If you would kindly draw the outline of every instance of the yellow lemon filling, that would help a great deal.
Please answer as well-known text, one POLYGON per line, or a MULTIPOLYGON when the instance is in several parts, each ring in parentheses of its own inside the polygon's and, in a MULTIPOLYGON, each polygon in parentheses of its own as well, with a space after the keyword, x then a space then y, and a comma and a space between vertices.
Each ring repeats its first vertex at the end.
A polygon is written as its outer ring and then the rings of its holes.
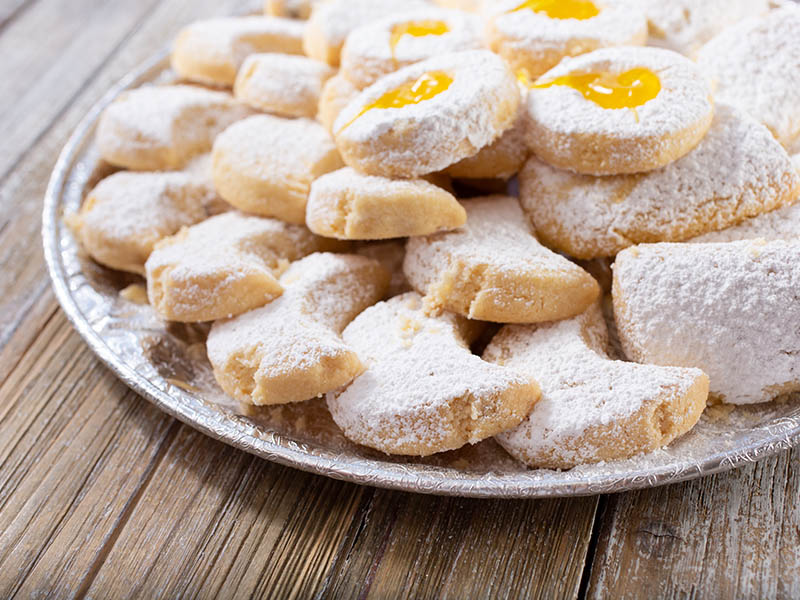
POLYGON ((453 78, 446 73, 437 71, 424 74, 416 80, 407 83, 394 90, 387 92, 379 98, 366 106, 349 122, 340 129, 341 131, 348 127, 355 121, 369 111, 375 109, 402 108, 411 105, 415 105, 431 99, 447 90, 453 82, 453 78))
POLYGON ((431 35, 442 35, 447 33, 451 30, 445 22, 436 20, 423 20, 421 21, 415 21, 396 25, 392 30, 390 42, 392 57, 396 60, 395 54, 397 45, 404 36, 423 37, 431 35))
POLYGON ((584 20, 589 19, 598 15, 600 11, 598 7, 590 0, 527 0, 508 12, 515 12, 523 10, 530 10, 536 13, 543 14, 550 18, 559 19, 571 19, 584 20))
POLYGON ((546 88, 558 85, 570 87, 578 91, 587 99, 606 109, 636 108, 655 98, 661 90, 661 82, 657 75, 649 69, 643 68, 636 68, 617 74, 606 72, 600 72, 577 74, 562 76, 550 81, 534 84, 532 88, 546 88))

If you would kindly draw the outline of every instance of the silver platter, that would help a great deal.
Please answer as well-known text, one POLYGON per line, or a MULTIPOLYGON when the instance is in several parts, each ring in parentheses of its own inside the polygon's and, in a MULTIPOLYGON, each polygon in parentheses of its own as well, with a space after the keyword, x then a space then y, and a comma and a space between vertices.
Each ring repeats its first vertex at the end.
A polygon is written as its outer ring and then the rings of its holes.
POLYGON ((356 483, 424 493, 476 497, 564 497, 616 492, 688 480, 734 468, 791 447, 800 434, 800 401, 795 399, 754 407, 709 411, 692 432, 668 448, 628 460, 581 467, 568 471, 529 470, 514 461, 493 441, 422 460, 391 457, 349 443, 339 432, 321 401, 245 413, 217 388, 204 354, 205 328, 163 323, 149 307, 122 300, 118 292, 136 279, 100 267, 84 256, 61 218, 77 210, 87 189, 111 171, 98 158, 93 142, 96 123, 103 108, 122 91, 148 82, 167 81, 171 78, 164 52, 124 78, 83 119, 62 152, 52 174, 44 203, 42 236, 48 268, 58 300, 71 322, 99 358, 135 391, 181 421, 225 443, 277 463, 356 483))

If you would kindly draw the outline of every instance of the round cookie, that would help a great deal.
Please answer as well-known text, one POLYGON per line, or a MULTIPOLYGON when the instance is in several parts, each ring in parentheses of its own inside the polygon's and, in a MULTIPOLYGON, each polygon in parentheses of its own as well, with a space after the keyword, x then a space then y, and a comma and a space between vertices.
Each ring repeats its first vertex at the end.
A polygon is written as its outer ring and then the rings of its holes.
POLYGON ((679 52, 688 56, 693 57, 701 46, 723 30, 743 19, 766 13, 769 9, 769 2, 765 0, 705 0, 701 3, 694 0, 671 0, 667 2, 660 0, 638 0, 640 9, 644 11, 648 22, 648 45, 660 47, 679 52))
POLYGON ((613 256, 626 247, 640 243, 686 240, 710 231, 720 230, 794 202, 800 192, 800 179, 788 155, 765 127, 741 111, 717 104, 714 120, 708 134, 689 154, 661 169, 642 174, 599 177, 580 175, 556 169, 532 156, 520 173, 520 200, 541 241, 549 247, 579 259, 613 256))
POLYGON ((304 227, 275 220, 245 215, 232 211, 182 229, 179 233, 158 242, 145 264, 149 302, 161 317, 169 321, 192 322, 210 321, 236 315, 264 305, 283 293, 277 278, 291 262, 314 252, 341 249, 341 245, 331 240, 315 236, 304 227))
POLYGON ((699 51, 697 58, 698 66, 706 72, 716 85, 715 98, 741 108, 766 125, 779 141, 787 148, 800 137, 800 6, 795 5, 769 12, 765 17, 748 19, 722 32, 699 51))
POLYGON ((78 213, 69 216, 67 221, 84 249, 95 261, 108 267, 143 275, 145 262, 158 241, 179 231, 182 227, 194 224, 208 217, 219 200, 213 186, 199 178, 180 172, 151 173, 119 172, 104 179, 88 194, 78 213))
POLYGON ((428 2, 421 0, 329 0, 315 3, 308 21, 303 40, 303 47, 306 55, 335 67, 339 66, 341 49, 348 35, 357 28, 370 22, 395 13, 422 8, 429 6, 428 2))
POLYGON ((233 206, 249 213, 278 218, 291 223, 304 224, 306 203, 312 181, 321 175, 343 166, 333 141, 321 125, 309 119, 284 119, 267 115, 258 115, 246 119, 227 129, 216 139, 213 149, 213 169, 214 183, 220 195, 233 206))
POLYGON ((237 99, 246 104, 257 109, 285 117, 303 117, 314 118, 317 114, 319 102, 325 82, 334 75, 334 70, 324 63, 303 57, 282 54, 268 53, 251 55, 246 60, 239 71, 234 86, 234 94, 237 99))
POLYGON ((384 76, 406 66, 438 55, 484 48, 483 23, 479 17, 462 12, 432 7, 428 9, 398 13, 369 23, 352 31, 345 42, 341 55, 340 73, 362 90, 384 76))
POLYGON ((445 190, 425 180, 394 180, 381 177, 360 174, 349 167, 324 175, 312 183, 306 211, 306 224, 313 232, 326 237, 353 240, 375 240, 401 237, 425 235, 462 226, 466 221, 466 213, 454 196, 445 190))
POLYGON ((209 151, 217 134, 231 124, 253 113, 249 108, 235 101, 230 94, 187 85, 169 86, 145 86, 122 94, 104 110, 97 127, 96 143, 102 159, 113 165, 133 170, 169 170, 182 168, 195 156, 209 151))
POLYGON ((755 239, 774 240, 790 240, 800 238, 800 202, 743 221, 737 225, 718 231, 709 232, 686 241, 693 243, 726 242, 755 239))
POLYGON ((647 38, 647 23, 643 12, 626 0, 502 0, 485 4, 485 15, 488 20, 487 35, 490 47, 507 61, 515 72, 531 80, 535 79, 558 64, 564 57, 575 56, 609 46, 639 46, 644 44, 647 38))
POLYGON ((355 350, 340 337, 341 332, 350 321, 384 295, 389 276, 376 261, 360 256, 317 253, 292 264, 279 280, 285 291, 281 297, 267 305, 229 320, 219 321, 212 326, 206 346, 216 380, 225 392, 242 402, 255 405, 274 405, 308 400, 345 385, 365 369, 355 350))
POLYGON ((476 443, 519 424, 531 410, 539 395, 538 387, 534 381, 509 369, 485 362, 471 353, 465 333, 468 326, 463 318, 450 314, 433 317, 425 314, 420 296, 412 292, 375 305, 358 316, 343 332, 343 340, 355 350, 368 369, 345 388, 328 394, 327 401, 331 416, 349 440, 391 454, 426 456, 476 443))
POLYGON ((645 172, 665 166, 688 153, 705 135, 712 121, 713 107, 711 90, 704 76, 692 61, 671 51, 653 48, 628 47, 603 49, 564 61, 537 80, 527 94, 526 107, 529 120, 526 132, 528 145, 537 156, 554 166, 584 174, 605 175, 645 172))
POLYGON ((302 38, 305 27, 302 22, 274 17, 246 16, 209 19, 192 23, 180 31, 174 43, 171 58, 172 67, 179 76, 187 80, 209 85, 232 86, 241 65, 251 53, 277 52, 291 54, 302 54, 302 38))
POLYGON ((580 267, 542 246, 533 235, 516 199, 511 197, 496 196, 462 201, 468 217, 466 226, 455 231, 408 239, 403 271, 416 290, 425 295, 429 307, 446 309, 473 319, 504 323, 530 323, 567 318, 583 312, 599 297, 600 289, 596 281, 580 267))
POLYGON ((495 438, 507 451, 521 461, 534 468, 569 469, 582 464, 623 459, 662 448, 691 429, 697 422, 706 406, 709 386, 708 377, 699 369, 643 365, 611 359, 608 355, 608 331, 599 306, 595 304, 587 311, 571 319, 534 326, 509 325, 504 327, 493 339, 483 354, 484 359, 527 375, 538 382, 541 388, 541 397, 527 418, 517 427, 495 438))
POLYGON ((492 143, 514 124, 520 100, 520 94, 513 74, 499 57, 488 51, 471 51, 438 56, 404 68, 385 77, 362 92, 344 108, 334 123, 335 139, 343 158, 348 165, 364 173, 392 177, 414 177, 441 170, 475 153, 482 148, 492 143))
POLYGON ((614 265, 613 301, 615 317, 623 349, 627 357, 640 363, 701 368, 710 377, 711 396, 732 404, 748 404, 769 401, 780 395, 800 390, 800 336, 796 324, 800 322, 800 303, 797 292, 800 281, 800 242, 753 240, 727 243, 642 245, 620 252, 614 265))
POLYGON ((330 133, 333 134, 333 127, 336 119, 340 113, 360 92, 350 81, 341 75, 337 74, 327 80, 322 90, 319 102, 317 118, 330 133))
POLYGON ((529 154, 525 138, 526 118, 522 109, 520 111, 515 124, 493 143, 479 150, 477 154, 463 159, 445 169, 444 173, 452 178, 471 179, 508 179, 519 172, 529 154))

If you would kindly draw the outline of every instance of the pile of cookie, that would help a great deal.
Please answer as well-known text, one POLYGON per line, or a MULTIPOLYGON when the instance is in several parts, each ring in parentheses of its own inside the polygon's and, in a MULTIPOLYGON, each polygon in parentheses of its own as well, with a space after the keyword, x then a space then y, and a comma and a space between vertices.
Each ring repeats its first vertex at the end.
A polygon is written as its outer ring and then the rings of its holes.
POLYGON ((98 124, 96 143, 102 159, 120 170, 98 183, 68 222, 88 255, 102 265, 144 276, 151 308, 167 321, 212 322, 206 350, 221 389, 241 403, 258 406, 300 402, 321 396, 347 439, 387 453, 422 457, 494 437, 509 453, 532 467, 567 469, 580 464, 625 458, 662 447, 693 428, 709 402, 760 403, 800 389, 800 174, 791 154, 800 152, 800 7, 757 0, 498 0, 267 0, 266 15, 213 19, 191 24, 179 33, 171 53, 176 82, 128 91, 107 107, 98 124), (598 265, 613 263, 612 307, 626 361, 611 358, 598 265))

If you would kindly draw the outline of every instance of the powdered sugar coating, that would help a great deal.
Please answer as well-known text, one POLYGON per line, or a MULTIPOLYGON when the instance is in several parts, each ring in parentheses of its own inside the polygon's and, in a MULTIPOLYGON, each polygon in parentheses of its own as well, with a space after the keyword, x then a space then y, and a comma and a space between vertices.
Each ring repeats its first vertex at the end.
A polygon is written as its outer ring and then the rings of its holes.
POLYGON ((572 319, 535 326, 505 326, 494 338, 484 353, 484 359, 526 374, 541 385, 542 397, 528 417, 517 428, 497 436, 498 442, 513 455, 530 466, 567 469, 581 464, 625 458, 662 447, 689 430, 696 424, 706 404, 708 378, 698 369, 652 366, 613 360, 607 354, 608 334, 599 305, 595 305, 587 311, 572 319))
POLYGON ((538 397, 538 388, 529 379, 510 370, 485 362, 470 352, 462 332, 463 320, 451 314, 432 317, 424 313, 420 296, 409 292, 367 309, 344 330, 343 338, 360 356, 367 370, 343 390, 328 394, 327 401, 332 417, 350 440, 388 453, 424 456, 474 443, 520 423, 538 397))
POLYGON ((501 0, 493 3, 484 3, 484 15, 488 19, 487 34, 491 48, 502 56, 515 71, 524 69, 530 78, 535 78, 556 65, 564 56, 574 56, 608 46, 643 45, 647 36, 647 23, 643 12, 626 0, 599 0, 594 3, 601 10, 597 16, 583 20, 550 18, 545 14, 526 9, 514 10, 521 4, 520 0, 501 0))
POLYGON ((366 173, 391 177, 413 177, 441 170, 492 143, 514 123, 520 100, 516 79, 502 60, 489 51, 469 51, 438 56, 406 67, 383 78, 362 92, 343 109, 333 125, 338 148, 348 165, 366 173), (386 94, 431 72, 446 72, 453 80, 449 88, 428 100, 398 108, 372 109, 360 116, 361 111, 386 94))
POLYGON ((278 52, 292 54, 302 54, 302 38, 306 25, 299 21, 277 17, 245 16, 216 18, 194 22, 183 29, 176 38, 171 59, 173 69, 183 78, 205 84, 229 86, 233 85, 238 69, 249 55, 262 52, 278 52))
POLYGON ((661 88, 656 97, 636 108, 608 109, 586 98, 577 90, 565 85, 531 88, 527 95, 526 107, 530 122, 527 132, 528 144, 537 155, 555 166, 589 174, 606 175, 647 171, 665 166, 694 148, 707 131, 712 119, 713 107, 710 86, 702 73, 692 61, 674 52, 655 48, 622 47, 602 49, 563 61, 540 78, 536 83, 546 83, 563 76, 586 73, 607 73, 620 74, 633 69, 644 68, 654 72, 660 80, 661 88))
POLYGON ((773 11, 763 17, 748 19, 722 32, 700 50, 697 57, 698 64, 716 84, 715 98, 741 108, 766 125, 784 146, 789 147, 800 135, 800 7, 795 5, 773 11))
POLYGON ((276 220, 244 215, 237 212, 228 212, 184 229, 177 235, 163 240, 158 244, 146 263, 148 290, 152 305, 166 319, 184 321, 208 321, 234 315, 262 305, 281 293, 281 289, 276 279, 289 263, 313 252, 335 248, 336 243, 313 235, 305 227, 289 224, 276 220))
POLYGON ((752 240, 726 243, 702 244, 659 244, 638 246, 620 253, 614 265, 614 310, 623 348, 627 356, 637 362, 700 368, 710 376, 711 393, 732 404, 747 404, 768 401, 779 395, 800 389, 800 303, 797 292, 800 280, 800 241, 776 241, 752 240))
POLYGON ((518 173, 529 154, 525 138, 527 123, 525 111, 521 109, 513 126, 491 144, 479 150, 477 154, 466 158, 450 166, 444 171, 446 175, 456 178, 473 179, 507 179, 518 173))
POLYGON ((305 55, 338 67, 342 47, 348 35, 357 28, 370 22, 398 12, 425 8, 431 5, 424 0, 330 0, 314 4, 304 37, 303 44, 305 55))
POLYGON ((353 349, 339 336, 343 328, 359 313, 382 297, 388 282, 388 275, 377 262, 361 256, 318 253, 309 256, 291 265, 279 280, 285 291, 281 297, 267 305, 229 320, 219 321, 213 325, 207 341, 207 351, 217 379, 225 391, 242 401, 258 405, 307 400, 343 385, 364 369, 353 349))
POLYGON ((692 152, 664 168, 649 173, 598 178, 560 171, 534 158, 530 159, 520 174, 522 205, 543 243, 577 258, 586 259, 614 255, 622 249, 637 243, 664 241, 682 241, 698 235, 732 226, 744 220, 792 203, 800 190, 800 178, 787 154, 765 127, 739 110, 717 104, 714 121, 708 133, 692 152))
POLYGON ((234 93, 237 99, 255 108, 281 116, 314 118, 317 112, 319 101, 325 81, 334 75, 334 70, 325 63, 304 57, 273 53, 250 55, 240 69, 234 86, 234 93))
POLYGON ((409 65, 442 54, 484 48, 483 23, 479 17, 462 12, 431 7, 426 9, 399 13, 371 22, 352 31, 348 36, 341 53, 341 73, 360 88, 367 87, 383 76, 409 65), (410 23, 428 21, 443 22, 449 30, 441 35, 401 36, 392 46, 394 29, 410 23))
POLYGON ((467 225, 457 230, 408 240, 404 271, 411 284, 421 293, 427 294, 429 303, 461 314, 470 318, 498 322, 536 322, 569 317, 584 311, 599 295, 599 287, 594 279, 580 267, 542 246, 533 235, 516 199, 511 197, 494 196, 463 201, 468 216, 467 225))
POLYGON ((667 2, 660 0, 639 0, 639 5, 646 15, 648 21, 649 35, 648 44, 680 52, 688 56, 694 56, 700 47, 721 31, 743 19, 760 15, 769 11, 769 2, 765 0, 705 0, 701 3, 694 0, 671 0, 667 2))
POLYGON ((136 170, 180 169, 193 157, 209 150, 217 134, 231 124, 251 114, 250 109, 235 101, 230 94, 187 85, 162 86, 148 85, 122 94, 104 110, 98 125, 96 143, 103 159, 114 165, 136 170))
POLYGON ((98 262, 112 268, 144 274, 144 264, 158 241, 177 232, 181 227, 191 225, 205 219, 217 204, 218 199, 213 187, 197 177, 182 172, 154 173, 118 172, 104 179, 89 193, 79 213, 70 217, 69 222, 85 250, 98 262))
POLYGON ((744 221, 739 224, 729 228, 704 234, 687 241, 694 243, 727 242, 752 239, 779 240, 788 240, 800 237, 800 204, 794 204, 758 216, 744 221))

